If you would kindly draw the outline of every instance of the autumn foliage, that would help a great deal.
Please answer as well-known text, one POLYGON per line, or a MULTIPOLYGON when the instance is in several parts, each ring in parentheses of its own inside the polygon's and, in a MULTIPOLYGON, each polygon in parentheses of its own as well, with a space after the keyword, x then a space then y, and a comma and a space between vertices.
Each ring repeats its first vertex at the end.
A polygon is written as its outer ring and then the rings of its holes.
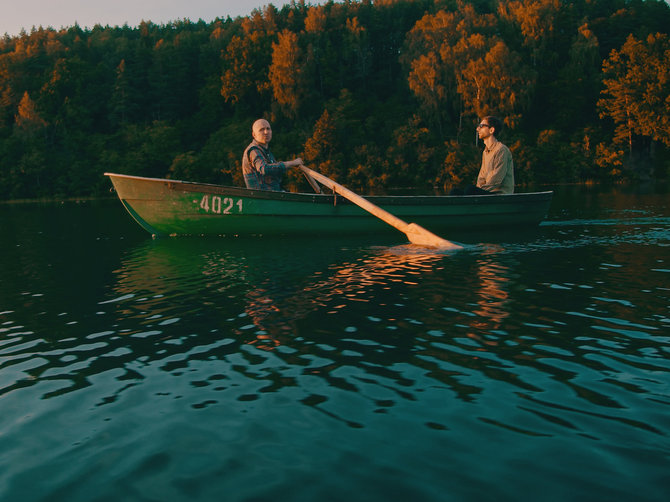
MULTIPOLYGON (((261 115, 271 120, 275 134, 273 149, 278 158, 301 156, 314 168, 353 188, 370 193, 411 186, 426 192, 472 181, 479 166, 481 145, 476 142, 474 127, 483 114, 503 116, 507 127, 501 138, 513 150, 518 183, 532 185, 593 180, 664 178, 670 161, 670 38, 670 7, 662 0, 382 0, 311 5, 300 2, 279 10, 270 5, 246 17, 218 19, 212 23, 183 21, 162 25, 145 22, 138 26, 50 29, 37 28, 17 36, 0 38, 0 199, 52 196, 100 195, 110 188, 105 171, 241 185, 240 166, 252 122, 261 115)), ((291 189, 309 189, 297 171, 288 176, 291 189)))

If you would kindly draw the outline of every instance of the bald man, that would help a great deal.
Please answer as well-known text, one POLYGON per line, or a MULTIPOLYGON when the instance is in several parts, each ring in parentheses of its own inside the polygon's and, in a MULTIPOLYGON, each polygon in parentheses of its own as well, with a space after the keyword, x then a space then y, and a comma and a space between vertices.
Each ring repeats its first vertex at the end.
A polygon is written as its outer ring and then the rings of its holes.
POLYGON ((282 191, 281 182, 283 175, 289 167, 296 167, 303 164, 302 158, 297 158, 290 161, 277 161, 269 148, 269 144, 272 138, 272 130, 268 120, 260 119, 255 121, 252 127, 252 134, 253 140, 245 150, 242 161, 242 169, 245 183, 247 188, 265 190, 282 191))

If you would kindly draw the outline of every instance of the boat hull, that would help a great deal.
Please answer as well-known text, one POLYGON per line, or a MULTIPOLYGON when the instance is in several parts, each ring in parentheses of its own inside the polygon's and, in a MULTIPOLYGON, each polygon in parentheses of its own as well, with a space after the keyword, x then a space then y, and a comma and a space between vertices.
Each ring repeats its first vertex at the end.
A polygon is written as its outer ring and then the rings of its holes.
MULTIPOLYGON (((275 192, 164 179, 148 178, 110 173, 104 173, 109 176, 120 200, 135 220, 150 233, 156 235, 267 235, 334 234, 365 234, 398 231, 341 197, 336 195, 275 192)), ((492 227, 537 225, 545 217, 551 202, 552 192, 483 196, 369 196, 368 200, 409 223, 416 223, 433 232, 454 229, 469 229, 492 227)))

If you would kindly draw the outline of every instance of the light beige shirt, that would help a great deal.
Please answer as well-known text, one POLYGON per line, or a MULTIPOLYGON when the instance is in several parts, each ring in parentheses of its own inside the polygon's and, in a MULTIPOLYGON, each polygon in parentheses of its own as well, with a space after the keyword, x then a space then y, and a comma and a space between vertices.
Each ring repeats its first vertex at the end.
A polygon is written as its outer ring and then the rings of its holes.
POLYGON ((480 171, 477 180, 477 187, 496 193, 510 194, 514 192, 514 171, 512 155, 508 147, 503 144, 499 141, 496 141, 491 150, 485 149, 482 155, 482 162, 480 171))

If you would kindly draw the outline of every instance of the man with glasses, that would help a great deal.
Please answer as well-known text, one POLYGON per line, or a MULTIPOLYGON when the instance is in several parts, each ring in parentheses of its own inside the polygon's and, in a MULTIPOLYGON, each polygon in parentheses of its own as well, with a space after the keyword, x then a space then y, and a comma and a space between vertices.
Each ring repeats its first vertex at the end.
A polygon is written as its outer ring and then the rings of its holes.
POLYGON ((476 184, 468 186, 464 191, 457 189, 452 190, 451 195, 479 195, 510 194, 514 192, 514 172, 512 155, 508 147, 498 140, 497 135, 503 130, 503 122, 495 116, 488 116, 483 118, 477 127, 478 137, 483 140, 485 148, 482 154, 482 162, 476 184))

